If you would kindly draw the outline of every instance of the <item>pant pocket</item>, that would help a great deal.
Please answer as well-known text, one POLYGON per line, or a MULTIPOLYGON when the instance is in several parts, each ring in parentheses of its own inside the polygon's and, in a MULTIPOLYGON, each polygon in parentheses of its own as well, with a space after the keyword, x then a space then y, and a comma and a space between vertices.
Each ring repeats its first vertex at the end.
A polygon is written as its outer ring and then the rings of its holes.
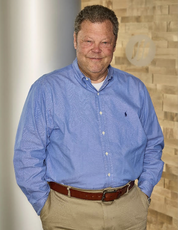
POLYGON ((140 196, 141 201, 145 209, 148 210, 148 208, 150 204, 150 203, 145 193, 143 192, 142 191, 137 185, 137 189, 140 196))
POLYGON ((70 202, 67 202, 66 198, 71 199, 67 197, 67 196, 59 194, 53 190, 51 190, 48 198, 41 212, 40 216, 42 224, 44 230, 48 230, 65 229, 77 229, 72 227, 71 221, 73 224, 74 222, 73 213, 71 213, 70 204, 70 202), (72 218, 73 222, 71 220, 72 218))
POLYGON ((130 230, 141 230, 146 229, 148 207, 146 207, 146 200, 144 200, 144 205, 142 199, 144 199, 143 195, 136 185, 134 185, 134 186, 131 190, 127 195, 123 196, 117 200, 114 201, 115 204, 117 204, 117 211, 114 212, 118 215, 116 215, 115 218, 117 221, 116 226, 119 226, 113 229, 130 230))
POLYGON ((42 222, 46 219, 49 213, 50 206, 51 202, 51 192, 50 192, 46 201, 41 211, 40 216, 42 222))

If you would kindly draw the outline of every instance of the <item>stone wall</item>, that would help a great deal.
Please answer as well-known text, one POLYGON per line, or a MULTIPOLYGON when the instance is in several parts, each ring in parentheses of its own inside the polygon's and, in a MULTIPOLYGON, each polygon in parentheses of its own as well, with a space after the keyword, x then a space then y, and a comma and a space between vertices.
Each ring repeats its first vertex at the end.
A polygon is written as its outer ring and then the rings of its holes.
POLYGON ((82 0, 82 8, 88 5, 99 4, 106 6, 114 10, 119 20, 120 24, 119 35, 117 45, 112 64, 115 67, 130 73, 141 79, 146 85, 151 97, 161 126, 165 137, 165 146, 162 158, 165 163, 163 174, 160 182, 155 187, 152 196, 152 201, 149 209, 147 230, 178 230, 178 95, 177 59, 178 57, 178 0, 82 0), (129 61, 126 55, 126 48, 131 38, 137 35, 143 35, 150 38, 155 44, 155 48, 152 53, 155 53, 151 62, 139 67, 140 59, 147 59, 150 54, 151 49, 154 49, 149 42, 142 38, 139 42, 139 36, 137 36, 138 42, 132 45, 133 50, 129 61), (132 65, 131 61, 136 57, 136 63, 132 65))

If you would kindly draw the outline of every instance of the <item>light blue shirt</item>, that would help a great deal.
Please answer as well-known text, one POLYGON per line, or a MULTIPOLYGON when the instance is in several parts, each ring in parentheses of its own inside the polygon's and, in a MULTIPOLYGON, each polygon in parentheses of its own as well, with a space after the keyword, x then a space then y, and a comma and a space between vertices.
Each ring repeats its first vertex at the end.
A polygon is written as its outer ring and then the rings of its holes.
POLYGON ((109 66, 109 70, 108 75, 99 91, 96 90, 89 79, 84 76, 78 68, 77 58, 71 65, 43 76, 36 81, 32 86, 30 90, 23 109, 16 137, 15 147, 14 164, 17 182, 38 214, 39 215, 43 206, 47 199, 50 189, 47 181, 54 181, 58 183, 84 189, 100 189, 108 187, 115 187, 122 186, 131 181, 138 179, 138 185, 144 193, 150 196, 155 185, 161 178, 163 167, 163 162, 161 161, 162 149, 164 145, 162 132, 157 119, 150 97, 144 84, 137 78, 127 73, 109 66))

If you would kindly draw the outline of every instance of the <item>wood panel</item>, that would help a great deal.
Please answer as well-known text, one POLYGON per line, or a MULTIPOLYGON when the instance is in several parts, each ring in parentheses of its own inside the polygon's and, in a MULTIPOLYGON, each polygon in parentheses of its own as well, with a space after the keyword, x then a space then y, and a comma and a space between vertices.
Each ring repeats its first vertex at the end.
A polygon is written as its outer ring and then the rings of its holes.
POLYGON ((176 0, 82 0, 82 8, 85 6, 95 4, 100 4, 108 7, 114 10, 120 23, 118 40, 112 64, 115 67, 130 73, 141 79, 147 87, 153 102, 165 139, 165 146, 162 158, 165 164, 161 180, 155 187, 152 196, 152 201, 149 209, 148 218, 147 230, 178 230, 178 94, 178 60, 178 1, 176 0), (127 59, 125 51, 127 44, 132 36, 142 34, 146 35, 152 39, 156 46, 156 53, 154 59, 149 65, 140 67, 132 65, 127 59))

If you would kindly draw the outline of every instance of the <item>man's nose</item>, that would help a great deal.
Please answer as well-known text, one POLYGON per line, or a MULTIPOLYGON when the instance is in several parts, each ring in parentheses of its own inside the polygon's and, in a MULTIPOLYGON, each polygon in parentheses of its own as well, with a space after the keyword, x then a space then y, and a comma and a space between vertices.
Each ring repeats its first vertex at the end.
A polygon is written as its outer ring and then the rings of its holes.
POLYGON ((94 43, 92 49, 93 52, 98 52, 96 53, 101 52, 100 43, 94 43))

